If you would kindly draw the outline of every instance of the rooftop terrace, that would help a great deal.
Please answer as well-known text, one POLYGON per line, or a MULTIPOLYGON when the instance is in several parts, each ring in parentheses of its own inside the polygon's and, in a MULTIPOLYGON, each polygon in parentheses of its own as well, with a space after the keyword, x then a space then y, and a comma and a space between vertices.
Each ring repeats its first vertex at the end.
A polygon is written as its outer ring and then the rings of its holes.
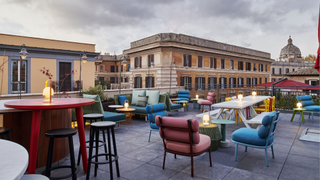
MULTIPOLYGON (((292 123, 291 121, 292 113, 280 113, 280 116, 275 135, 274 145, 275 159, 272 158, 270 148, 268 148, 269 158, 269 167, 266 167, 265 160, 264 149, 255 149, 248 147, 248 152, 244 151, 244 146, 239 145, 238 156, 238 161, 234 162, 235 144, 232 142, 230 147, 226 148, 219 147, 217 151, 212 151, 211 154, 213 166, 209 167, 208 153, 205 153, 195 158, 194 165, 194 178, 190 178, 190 157, 178 156, 175 160, 173 154, 167 153, 165 170, 162 169, 163 157, 164 152, 162 140, 157 132, 152 132, 151 140, 148 144, 149 127, 149 123, 144 121, 144 117, 134 116, 131 125, 121 125, 119 129, 115 130, 118 154, 119 154, 120 178, 116 178, 116 172, 113 173, 115 179, 128 179, 133 180, 154 179, 168 179, 172 180, 177 179, 198 179, 196 180, 215 179, 231 180, 240 179, 279 179, 283 180, 306 179, 319 179, 319 166, 320 148, 319 143, 303 141, 298 140, 304 128, 319 128, 320 116, 315 116, 315 123, 305 115, 305 125, 299 119, 299 115, 296 115, 292 123)), ((97 177, 93 177, 93 166, 91 169, 91 174, 90 179, 109 179, 110 177, 108 164, 104 165, 99 165, 97 177)), ((199 110, 192 109, 190 104, 188 112, 169 112, 169 116, 188 118, 196 118, 195 115, 201 113, 199 110)), ((232 132, 244 126, 243 122, 238 124, 227 125, 227 131, 226 136, 230 141, 232 132)), ((82 165, 78 167, 78 179, 85 179, 86 175, 82 169, 82 165)), ((79 146, 78 136, 74 136, 76 157, 78 152, 79 146)), ((89 139, 89 126, 86 129, 86 138, 89 139)), ((104 152, 102 146, 98 152, 104 152)), ((65 173, 55 171, 52 175, 59 173, 65 173)), ((64 162, 69 165, 69 160, 64 162)), ((101 133, 99 138, 102 139, 101 133)))

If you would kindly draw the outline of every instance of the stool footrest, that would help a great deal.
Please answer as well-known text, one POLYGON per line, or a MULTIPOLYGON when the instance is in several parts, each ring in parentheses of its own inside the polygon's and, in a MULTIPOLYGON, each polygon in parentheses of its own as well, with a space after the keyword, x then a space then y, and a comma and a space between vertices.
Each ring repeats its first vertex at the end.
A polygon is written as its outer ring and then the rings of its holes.
MULTIPOLYGON (((99 143, 102 143, 97 146, 100 147, 106 144, 104 141, 100 140, 99 139, 99 143)), ((90 143, 90 141, 86 141, 86 143, 90 143)), ((86 146, 86 148, 89 148, 91 146, 86 146)), ((93 148, 97 148, 96 147, 94 144, 93 148)), ((95 142, 93 143, 95 144, 95 142)))
MULTIPOLYGON (((50 171, 54 170, 59 169, 69 168, 72 169, 72 166, 64 165, 65 166, 60 166, 52 167, 51 166, 50 171)), ((56 177, 49 177, 49 179, 63 179, 68 178, 73 176, 73 174, 70 174, 68 175, 56 177)), ((45 175, 46 170, 45 170, 40 174, 45 175)), ((77 168, 75 168, 75 172, 77 173, 77 168)))
MULTIPOLYGON (((109 164, 109 160, 103 162, 99 162, 91 161, 92 164, 109 164)), ((112 162, 116 161, 117 159, 118 161, 118 155, 111 154, 112 158, 113 157, 111 161, 112 162)), ((108 153, 103 153, 101 154, 100 154, 92 156, 92 159, 96 157, 96 156, 100 157, 98 156, 105 156, 110 154, 108 153)))

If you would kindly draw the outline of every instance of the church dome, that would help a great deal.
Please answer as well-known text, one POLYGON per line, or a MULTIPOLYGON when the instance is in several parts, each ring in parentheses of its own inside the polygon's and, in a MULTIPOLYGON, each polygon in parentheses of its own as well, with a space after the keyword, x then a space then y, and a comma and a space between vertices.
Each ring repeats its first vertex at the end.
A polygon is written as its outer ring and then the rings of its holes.
POLYGON ((292 58, 296 59, 297 58, 301 58, 301 53, 300 49, 296 46, 292 44, 292 41, 291 36, 289 36, 288 43, 286 46, 281 49, 280 56, 280 60, 284 60, 288 61, 287 60, 292 58))

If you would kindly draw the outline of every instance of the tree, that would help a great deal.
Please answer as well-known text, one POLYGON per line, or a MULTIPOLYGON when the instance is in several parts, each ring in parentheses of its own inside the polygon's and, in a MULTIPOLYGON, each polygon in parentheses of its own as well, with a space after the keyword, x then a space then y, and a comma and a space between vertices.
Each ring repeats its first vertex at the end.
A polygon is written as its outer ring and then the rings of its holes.
POLYGON ((308 56, 302 57, 302 61, 304 62, 315 63, 316 61, 316 55, 309 54, 308 56))

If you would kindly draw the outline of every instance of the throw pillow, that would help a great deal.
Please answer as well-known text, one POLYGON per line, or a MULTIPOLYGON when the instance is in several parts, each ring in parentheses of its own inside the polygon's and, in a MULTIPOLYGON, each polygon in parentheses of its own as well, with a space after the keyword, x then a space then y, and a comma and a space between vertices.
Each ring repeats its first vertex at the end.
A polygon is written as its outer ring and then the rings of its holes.
POLYGON ((148 96, 148 99, 147 104, 150 105, 158 104, 159 102, 159 100, 160 90, 156 91, 148 91, 150 90, 146 91, 146 96, 148 96))
POLYGON ((126 96, 118 96, 119 103, 122 105, 124 105, 124 101, 128 99, 127 98, 126 96))
POLYGON ((144 96, 146 96, 146 91, 144 90, 139 90, 141 91, 135 90, 134 89, 132 95, 132 99, 131 103, 132 105, 136 105, 137 101, 139 95, 144 96))
POLYGON ((137 100, 137 104, 135 105, 145 107, 147 104, 148 96, 143 96, 139 95, 137 100))

